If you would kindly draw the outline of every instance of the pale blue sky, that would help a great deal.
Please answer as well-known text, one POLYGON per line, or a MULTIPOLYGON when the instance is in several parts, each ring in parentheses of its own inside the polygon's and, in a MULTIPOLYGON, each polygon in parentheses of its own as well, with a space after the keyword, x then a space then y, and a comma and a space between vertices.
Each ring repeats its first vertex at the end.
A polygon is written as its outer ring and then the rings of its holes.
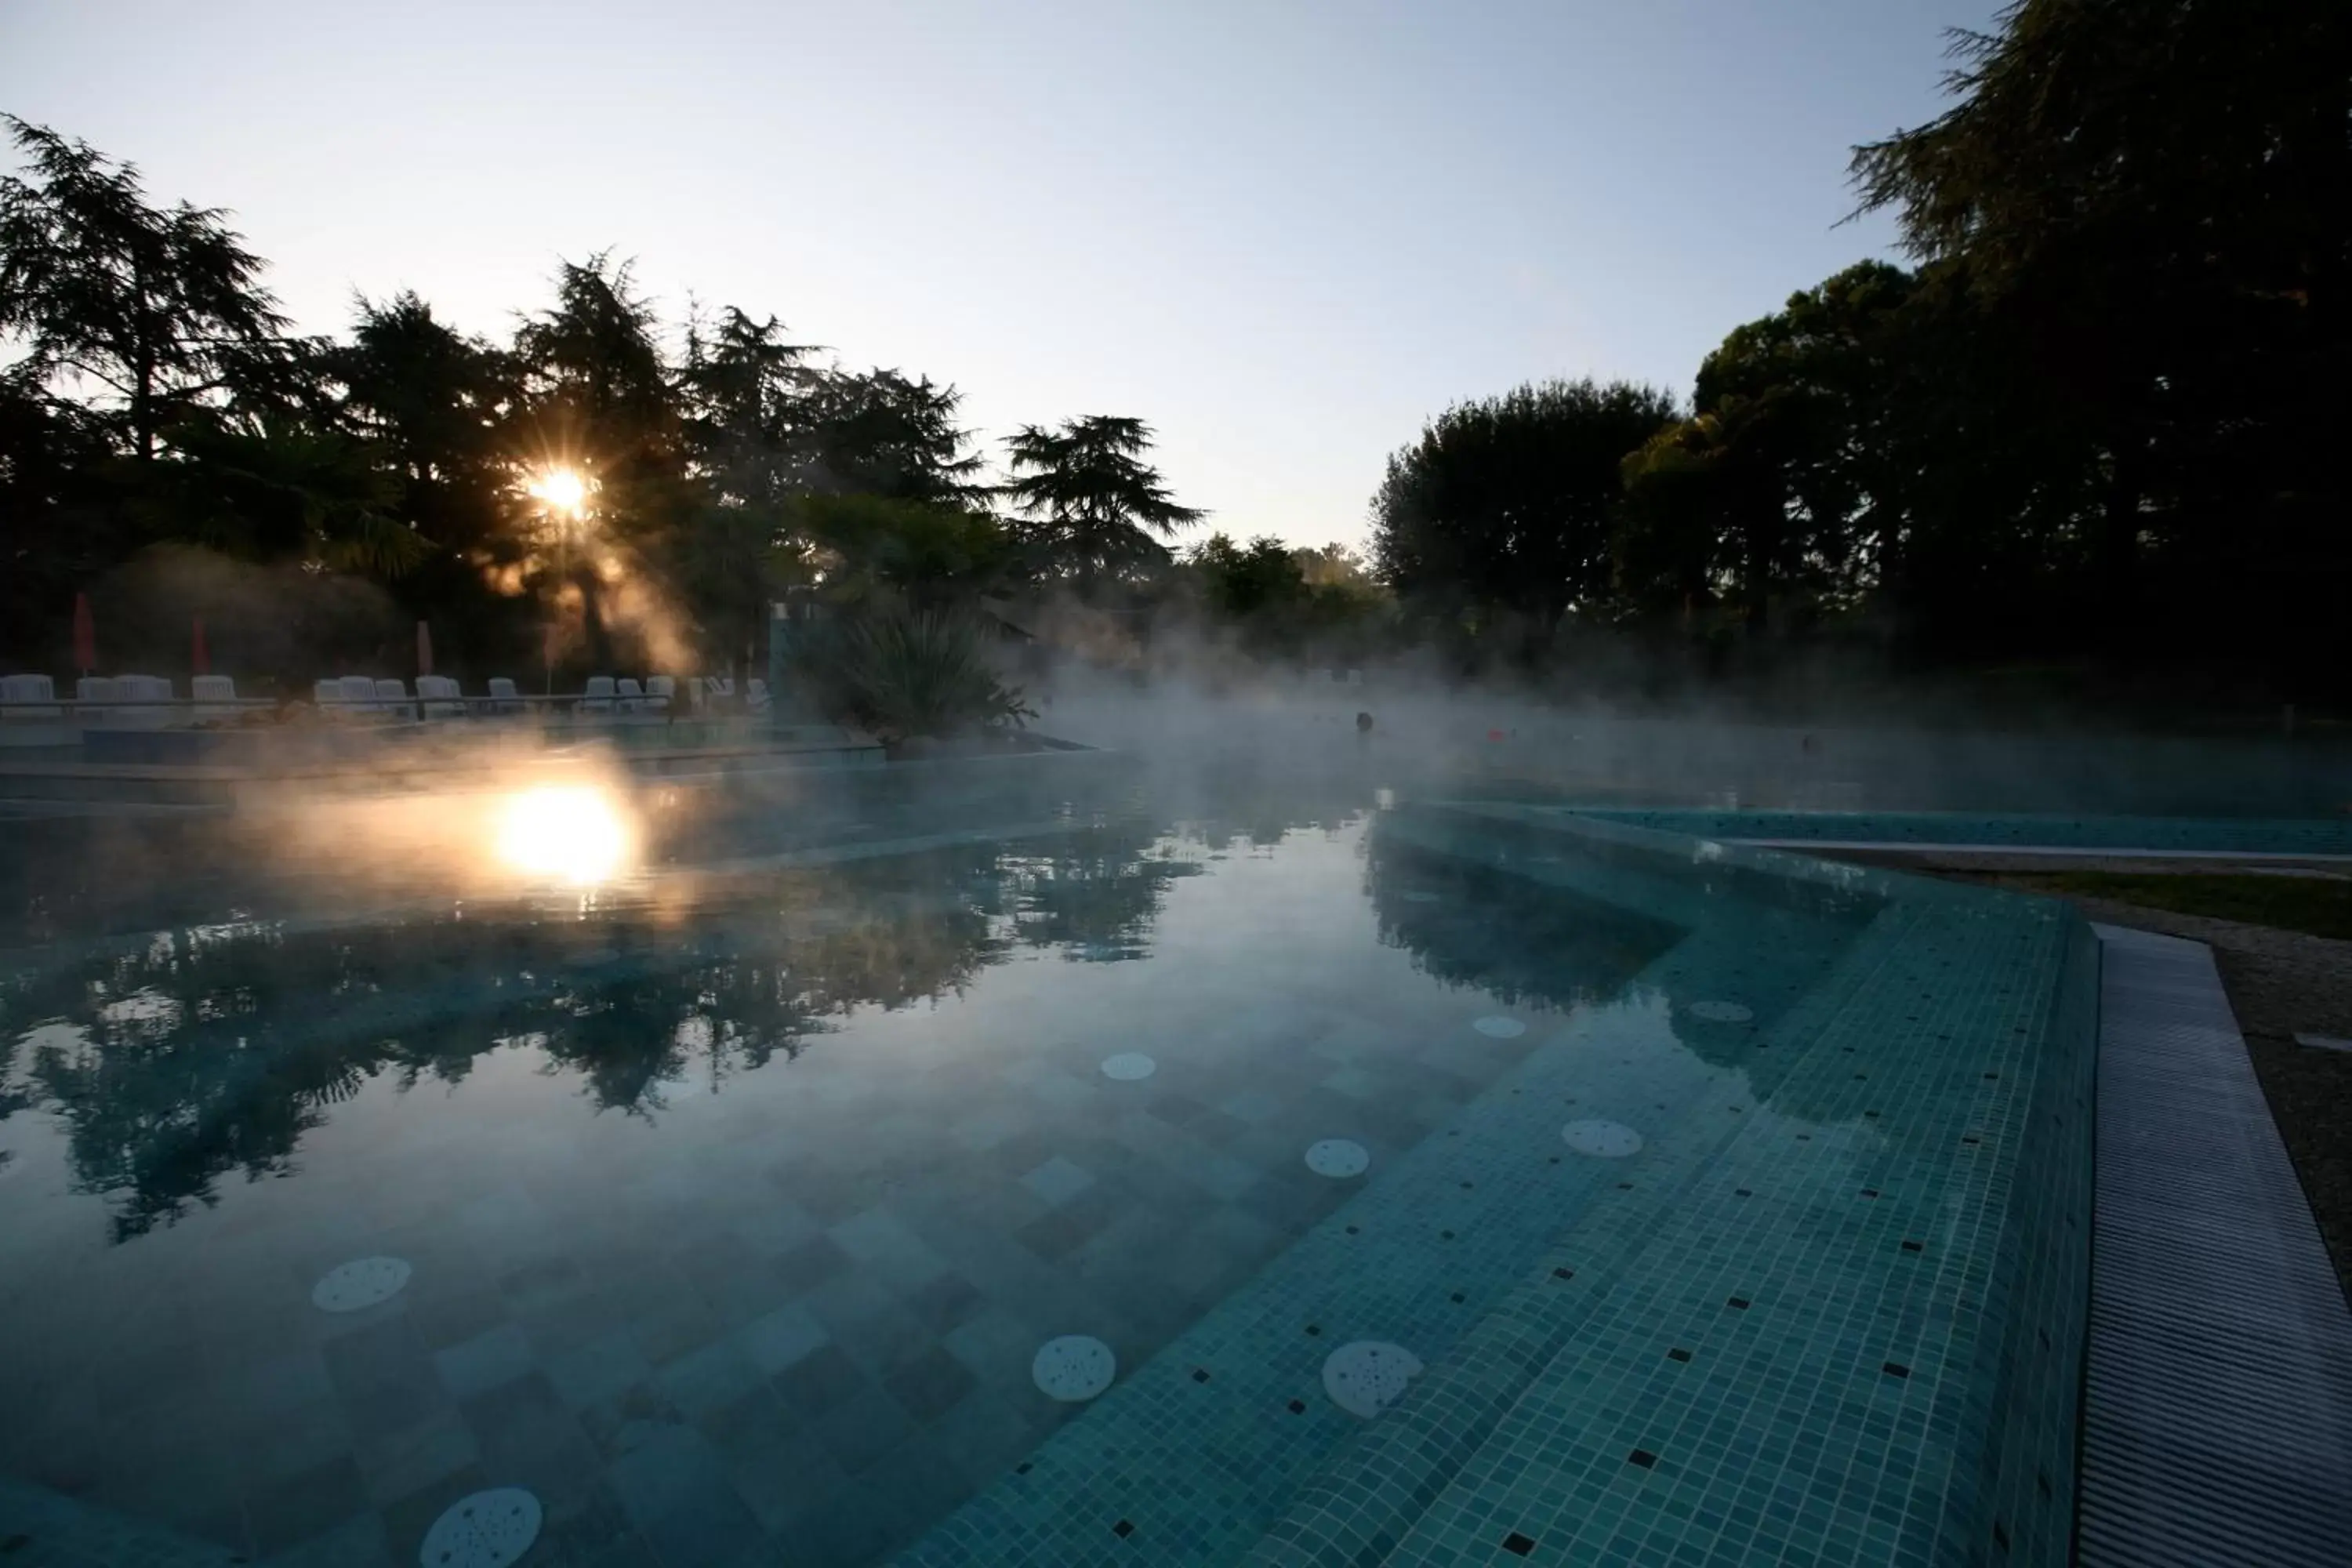
POLYGON ((0 6, 0 106, 140 163, 154 195, 223 205, 274 267, 270 281, 304 329, 344 326, 351 295, 415 288, 463 327, 503 333, 515 309, 541 302, 555 259, 613 246, 673 317, 694 295, 782 317, 800 340, 958 384, 985 434, 1091 412, 1147 417, 1177 495, 1233 533, 1357 542, 1384 457, 1445 403, 1551 374, 1641 377, 1686 395, 1697 361, 1727 330, 1892 239, 1883 219, 1844 226, 1848 146, 1936 112, 1944 26, 1985 24, 1994 0, 1561 0, 1286 4, 677 0, 660 5, 5 0, 0 6))

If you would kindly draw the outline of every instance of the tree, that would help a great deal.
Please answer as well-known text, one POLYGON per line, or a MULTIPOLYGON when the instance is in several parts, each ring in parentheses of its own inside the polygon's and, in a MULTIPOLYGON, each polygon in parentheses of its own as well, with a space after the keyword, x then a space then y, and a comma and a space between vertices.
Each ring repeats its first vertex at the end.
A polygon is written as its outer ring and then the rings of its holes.
POLYGON ((805 403, 806 440, 814 460, 813 489, 832 493, 876 495, 896 500, 970 507, 984 503, 988 493, 978 479, 982 458, 965 451, 971 438, 957 422, 961 394, 926 376, 910 379, 893 368, 852 374, 835 372, 815 379, 805 403))
POLYGON ((1975 299, 1985 330, 2028 346, 2017 391, 2046 384, 2100 479, 2100 504, 2088 531, 2100 630, 2112 651, 2193 601, 2209 625, 2226 616, 2264 640, 2278 625, 2329 626, 2352 571, 2340 528, 2347 487, 2332 452, 2351 406, 2343 371, 2352 334, 2352 11, 2332 0, 2019 0, 1990 32, 1954 35, 1953 107, 1931 122, 1855 150, 1853 174, 1865 208, 1895 208, 1911 251, 1975 299), (2307 613, 2280 615, 2282 598, 2307 613))
POLYGON ((1044 570, 1089 584, 1130 577, 1170 560, 1166 542, 1207 513, 1175 503, 1158 471, 1141 459, 1153 441, 1150 428, 1139 418, 1094 415, 1069 421, 1053 430, 1026 426, 1007 440, 1011 478, 1003 489, 1021 515, 1015 530, 1044 570))
POLYGON ((1497 611, 1524 622, 1537 642, 1548 642, 1563 615, 1604 607, 1611 589, 1610 546, 1621 509, 1620 463, 1680 414, 1671 395, 1644 385, 1584 381, 1528 384, 1498 397, 1453 405, 1425 426, 1418 442, 1393 454, 1371 507, 1372 548, 1379 575, 1411 607, 1450 619, 1490 617, 1497 611))
POLYGON ((287 324, 258 279, 262 265, 216 209, 151 206, 133 166, 110 162, 89 146, 11 116, 5 118, 13 139, 30 163, 31 177, 0 177, 0 333, 22 345, 25 362, 11 372, 27 384, 77 395, 83 408, 136 459, 152 460, 167 428, 191 410, 274 368, 268 348, 287 324))

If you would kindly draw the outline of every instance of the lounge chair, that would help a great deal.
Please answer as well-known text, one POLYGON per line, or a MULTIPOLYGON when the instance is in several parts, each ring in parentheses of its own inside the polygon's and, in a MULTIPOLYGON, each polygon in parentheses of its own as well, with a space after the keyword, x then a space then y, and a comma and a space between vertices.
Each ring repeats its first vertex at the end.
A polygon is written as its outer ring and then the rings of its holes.
POLYGON ((116 722, 133 728, 143 729, 163 729, 173 720, 174 692, 169 679, 133 674, 114 677, 116 700, 122 705, 115 712, 116 722))
POLYGON ((751 678, 747 679, 744 704, 747 712, 764 712, 769 710, 772 705, 772 699, 766 683, 762 678, 751 678))
POLYGON ((492 677, 488 680, 488 690, 490 700, 488 706, 490 711, 499 714, 520 713, 525 709, 512 678, 492 677))
POLYGON ((467 710, 457 679, 444 676, 420 675, 415 683, 421 715, 424 719, 464 718, 467 710))
POLYGON ((409 694, 404 682, 395 679, 377 679, 373 683, 377 708, 402 718, 411 718, 415 715, 408 700, 409 694))
POLYGON ((646 698, 644 705, 646 710, 668 715, 674 712, 676 702, 676 679, 667 676, 650 676, 645 681, 646 698))
POLYGON ((233 679, 227 676, 207 674, 193 676, 190 693, 196 702, 193 715, 198 722, 234 718, 237 711, 233 679))
POLYGON ((0 677, 0 720, 53 721, 62 717, 62 709, 55 705, 54 683, 50 676, 39 674, 23 674, 0 677))
POLYGON ((642 710, 646 707, 643 689, 636 678, 620 678, 616 683, 616 708, 620 712, 632 713, 642 710))
POLYGON ((75 719, 85 724, 110 724, 114 717, 111 705, 118 696, 118 688, 114 678, 86 676, 78 679, 75 690, 75 719))
POLYGON ((614 679, 608 676, 594 676, 587 679, 583 697, 576 705, 577 711, 608 713, 614 710, 615 686, 614 679))
POLYGON ((376 684, 372 679, 362 676, 347 676, 341 679, 341 703, 344 707, 362 711, 373 710, 376 700, 376 684))

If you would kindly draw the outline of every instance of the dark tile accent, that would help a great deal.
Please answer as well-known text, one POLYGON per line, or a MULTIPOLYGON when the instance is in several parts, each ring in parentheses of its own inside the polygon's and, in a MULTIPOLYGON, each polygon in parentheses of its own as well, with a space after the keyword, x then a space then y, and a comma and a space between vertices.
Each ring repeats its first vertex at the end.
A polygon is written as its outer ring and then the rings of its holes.
POLYGON ((936 1344, 884 1374, 883 1386, 918 1422, 927 1424, 938 1418, 971 1391, 977 1381, 972 1373, 944 1349, 936 1344))
POLYGON ((1657 1457, 1649 1451, 1636 1448, 1629 1456, 1629 1462, 1645 1468, 1655 1466, 1657 1457))
POLYGON ((493 1290, 478 1290, 415 1302, 406 1312, 420 1348, 428 1352, 451 1347, 504 1324, 509 1317, 507 1300, 493 1290))
POLYGON ((866 1386, 867 1379, 838 1345, 827 1344, 814 1351, 772 1378, 770 1383, 790 1413, 811 1419, 827 1413, 866 1386))
POLYGON ((1552 1271, 1553 1277, 1562 1280, 1566 1280, 1573 1278, 1573 1270, 1563 1267, 1557 1267, 1552 1271))
POLYGON ((1505 1550, 1516 1555, 1526 1556, 1532 1552, 1536 1543, 1533 1539, 1518 1531, 1513 1531, 1507 1535, 1502 1543, 1505 1550))
POLYGON ((1211 1373, 1202 1368, 1195 1368, 1192 1373, 1192 1381, 1204 1384, 1211 1381, 1211 1373))
POLYGON ((1134 1532, 1135 1526, 1129 1521, 1122 1518, 1112 1526, 1113 1533, 1123 1539, 1134 1532))
POLYGON ((1297 1415, 1303 1414, 1307 1407, 1303 1401, 1295 1398, 1288 1403, 1287 1407, 1292 1414, 1297 1415))
POLYGON ((862 1471, 914 1432, 916 1426, 901 1406, 880 1390, 870 1386, 850 1396, 819 1421, 815 1429, 825 1452, 853 1476, 862 1471))
POLYGON ((1045 1261, 1056 1263, 1118 1218, 1118 1204, 1097 1187, 1082 1194, 1064 1205, 1016 1229, 1014 1238, 1045 1261))
POLYGON ((279 1552, 367 1510, 370 1506, 357 1465, 346 1455, 299 1474, 260 1494, 247 1498, 247 1513, 256 1550, 265 1555, 279 1552))
POLYGON ((1884 1363, 1882 1370, 1885 1373, 1899 1378, 1907 1378, 1910 1370, 1906 1365, 1890 1362, 1884 1363))
POLYGON ((1466 1299, 1465 1292, 1456 1291, 1452 1293, 1450 1299, 1454 1304, 1463 1304, 1466 1299))
POLYGON ((1750 1304, 1749 1300, 1737 1297, 1727 1299, 1727 1305, 1731 1308, 1737 1310, 1746 1310, 1750 1304))
POLYGON ((1307 1323, 1305 1327, 1305 1332, 1310 1337, 1319 1337, 1321 1331, 1319 1325, 1307 1323))
POLYGON ((1877 1189, 1861 1189, 1861 1195, 1865 1198, 1874 1199, 1880 1195, 1877 1189))
POLYGON ((1907 1252, 1916 1253, 1923 1250, 1923 1244, 1917 1240, 1906 1239, 1901 1243, 1901 1249, 1907 1252))
POLYGON ((1689 1363, 1692 1359, 1692 1352, 1688 1350, 1677 1347, 1669 1350, 1668 1354, 1669 1359, 1681 1363, 1689 1363))
POLYGON ((966 1321, 982 1306, 982 1299, 979 1289, 959 1274, 949 1272, 933 1279, 906 1298, 907 1304, 918 1321, 934 1334, 943 1334, 966 1321))
POLYGON ((1743 1197, 1753 1196, 1751 1190, 1744 1188, 1736 1189, 1736 1195, 1743 1197))
POLYGON ((777 1258, 772 1266, 784 1284, 797 1292, 809 1289, 841 1273, 853 1264, 849 1255, 828 1237, 819 1236, 777 1258))

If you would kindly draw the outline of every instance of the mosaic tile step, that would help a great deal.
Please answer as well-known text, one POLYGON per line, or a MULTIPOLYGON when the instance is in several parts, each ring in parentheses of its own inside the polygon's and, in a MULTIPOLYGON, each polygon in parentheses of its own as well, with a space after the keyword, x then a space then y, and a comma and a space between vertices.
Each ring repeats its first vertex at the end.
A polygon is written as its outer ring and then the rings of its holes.
MULTIPOLYGON (((1643 971, 1625 1005, 1575 1010, 1509 1075, 1032 1457, 1020 1472, 960 1511, 902 1559, 910 1563, 1223 1562, 1256 1549, 1263 1562, 1488 1561, 1498 1552, 1559 1561, 1664 1561, 1698 1538, 1662 1539, 1655 1521, 1706 1512, 1710 1551, 1726 1562, 1770 1531, 1793 1561, 1868 1561, 1896 1517, 1904 1541, 1978 1539, 1990 1524, 2038 1562, 2063 1537, 2072 1410, 2035 1405, 2032 1390, 2075 1386, 2064 1358, 2079 1353, 2080 1239, 2060 1240, 2066 1181, 2020 1183, 2037 1160, 2087 1171, 2086 1144, 2024 1131, 2087 1051, 2087 1020, 2058 1006, 2072 937, 2059 906, 1543 814, 1395 812, 1382 831, 1591 897, 1613 879, 1653 879, 1707 861, 1688 936, 1643 971), (1429 1365, 1393 1410, 1360 1425, 1320 1398, 1317 1373, 1332 1343, 1391 1340, 1429 1365), (1559 1136, 1572 1115, 1647 1129, 1640 1154, 1621 1162, 1577 1155, 1559 1136), (1728 884, 1777 889, 1777 922, 1720 920, 1728 884), (1739 994, 1759 1003, 1747 1024, 1693 1022, 1689 1004, 1739 994), (1576 1434, 1617 1436, 1655 1413, 1600 1478, 1576 1434), (1651 1361, 1685 1377, 1680 1405, 1652 1385, 1651 1361), (1580 853, 1550 858, 1529 833, 1563 834, 1580 853), (1489 1531, 1507 1504, 1543 1531, 1489 1531), (1870 1452, 1866 1482, 1839 1489, 1870 1452), (1801 1459, 1803 1498, 1785 1495, 1801 1459)), ((1648 887, 1641 908, 1677 913, 1648 887)))

